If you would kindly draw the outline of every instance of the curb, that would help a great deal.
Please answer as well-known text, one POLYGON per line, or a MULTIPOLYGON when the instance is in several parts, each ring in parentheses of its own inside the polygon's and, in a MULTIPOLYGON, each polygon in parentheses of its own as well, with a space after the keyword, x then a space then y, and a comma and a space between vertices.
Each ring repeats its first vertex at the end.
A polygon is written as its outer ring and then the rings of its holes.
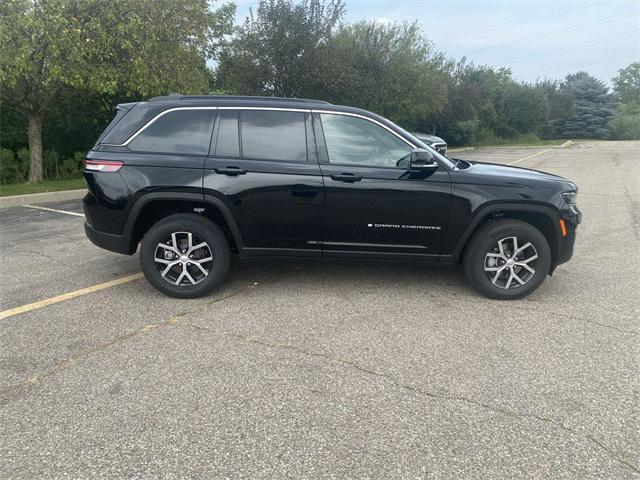
POLYGON ((50 202, 81 199, 87 192, 87 189, 79 189, 75 190, 69 190, 19 195, 0 197, 0 209, 5 208, 19 206, 27 204, 34 204, 46 202, 50 202))
POLYGON ((474 147, 468 147, 464 148, 458 148, 448 149, 448 152, 461 152, 470 151, 474 150, 474 147))
POLYGON ((566 148, 571 146, 574 142, 571 140, 569 140, 560 145, 560 148, 566 148))

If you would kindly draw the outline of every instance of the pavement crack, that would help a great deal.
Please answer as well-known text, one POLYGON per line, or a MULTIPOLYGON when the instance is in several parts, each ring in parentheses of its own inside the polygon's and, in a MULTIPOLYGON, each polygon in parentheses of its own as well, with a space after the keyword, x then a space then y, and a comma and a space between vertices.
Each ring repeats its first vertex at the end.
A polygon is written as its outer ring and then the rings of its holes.
MULTIPOLYGON (((592 320, 574 315, 569 314, 561 312, 554 312, 554 316, 555 315, 567 318, 581 322, 590 324, 598 326, 604 328, 627 334, 638 335, 640 332, 633 330, 620 328, 615 326, 602 323, 592 320)), ((530 307, 522 307, 515 305, 509 305, 509 307, 519 310, 530 312, 530 307)))
MULTIPOLYGON (((403 382, 389 374, 376 371, 344 358, 330 356, 324 353, 308 351, 288 344, 273 343, 260 340, 244 335, 227 331, 223 334, 229 338, 235 339, 269 348, 289 350, 309 357, 323 359, 330 362, 340 364, 358 371, 366 375, 384 379, 398 387, 413 393, 435 400, 441 400, 463 402, 485 410, 513 418, 543 422, 556 427, 570 434, 587 440, 604 451, 614 460, 625 466, 633 472, 640 474, 640 467, 633 464, 621 457, 607 445, 590 434, 583 434, 559 421, 553 418, 531 413, 515 411, 499 407, 461 395, 453 395, 425 390, 403 382)), ((212 329, 203 328, 207 331, 212 329)))
MULTIPOLYGON (((554 315, 574 320, 581 322, 598 326, 602 328, 613 330, 620 333, 636 335, 640 334, 640 332, 634 330, 621 328, 611 325, 606 324, 585 318, 579 316, 555 311, 554 315)), ((521 306, 511 303, 504 306, 504 309, 512 308, 530 313, 532 308, 529 306, 521 306)), ((486 306, 490 304, 490 302, 475 301, 471 300, 470 301, 477 305, 486 306)), ((618 313, 609 311, 608 313, 618 313)))

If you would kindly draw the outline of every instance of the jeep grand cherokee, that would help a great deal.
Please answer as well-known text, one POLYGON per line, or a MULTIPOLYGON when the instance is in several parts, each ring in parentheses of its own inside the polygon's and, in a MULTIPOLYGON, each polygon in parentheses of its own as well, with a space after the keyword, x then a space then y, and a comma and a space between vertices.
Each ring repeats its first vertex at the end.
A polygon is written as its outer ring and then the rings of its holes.
POLYGON ((185 298, 205 295, 225 279, 233 251, 243 258, 278 257, 362 259, 462 263, 469 282, 484 295, 500 299, 518 299, 534 291, 558 265, 571 259, 580 213, 576 206, 576 185, 565 178, 527 169, 449 159, 386 119, 371 112, 314 100, 248 97, 171 95, 142 102, 119 105, 117 114, 85 159, 84 176, 90 190, 83 201, 88 239, 102 248, 130 255, 140 247, 141 267, 149 282, 166 295, 185 298))

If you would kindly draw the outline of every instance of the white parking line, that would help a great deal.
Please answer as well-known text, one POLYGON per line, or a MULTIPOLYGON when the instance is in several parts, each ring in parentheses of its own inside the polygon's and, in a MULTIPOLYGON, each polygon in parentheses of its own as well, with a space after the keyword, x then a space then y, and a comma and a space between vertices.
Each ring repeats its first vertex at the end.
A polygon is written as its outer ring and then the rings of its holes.
POLYGON ((75 216, 84 217, 84 214, 55 209, 41 206, 31 205, 25 204, 27 205, 23 205, 23 206, 28 208, 41 210, 64 214, 75 216))

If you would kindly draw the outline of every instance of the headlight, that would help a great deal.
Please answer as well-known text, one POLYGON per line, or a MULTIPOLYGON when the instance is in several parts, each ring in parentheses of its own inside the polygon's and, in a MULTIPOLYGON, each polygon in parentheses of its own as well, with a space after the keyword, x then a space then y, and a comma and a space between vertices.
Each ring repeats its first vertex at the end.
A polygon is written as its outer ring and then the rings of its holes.
POLYGON ((576 205, 577 197, 577 192, 566 192, 562 194, 564 200, 566 204, 571 206, 576 205))

